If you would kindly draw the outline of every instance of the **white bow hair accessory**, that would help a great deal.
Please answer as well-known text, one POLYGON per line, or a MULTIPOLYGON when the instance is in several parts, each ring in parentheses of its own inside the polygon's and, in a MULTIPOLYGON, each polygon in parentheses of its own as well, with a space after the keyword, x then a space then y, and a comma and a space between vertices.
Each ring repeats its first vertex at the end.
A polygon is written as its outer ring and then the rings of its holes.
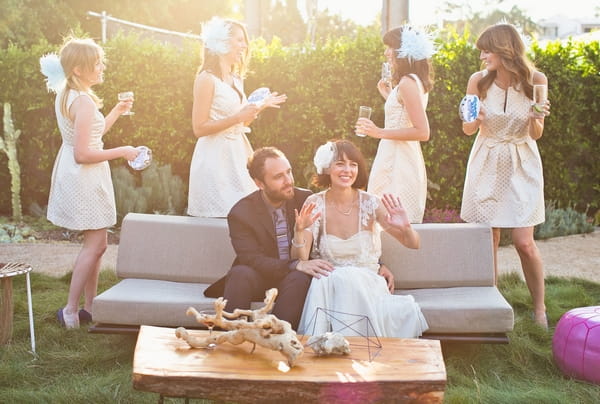
POLYGON ((408 25, 404 25, 402 28, 402 37, 401 39, 402 43, 399 49, 397 49, 397 58, 407 58, 411 61, 418 61, 431 58, 436 52, 432 37, 429 33, 420 31, 408 25))
POLYGON ((41 56, 40 61, 40 70, 43 75, 46 76, 46 83, 48 91, 56 93, 64 87, 66 83, 66 77, 59 58, 57 54, 52 53, 41 56))
POLYGON ((229 42, 231 34, 231 25, 219 17, 214 17, 210 20, 202 24, 201 39, 206 49, 207 49, 212 53, 218 55, 226 55, 229 51, 229 42))
POLYGON ((316 152, 313 161, 317 171, 318 175, 324 174, 326 169, 330 169, 329 168, 335 156, 336 151, 335 146, 333 142, 327 142, 319 147, 316 152))

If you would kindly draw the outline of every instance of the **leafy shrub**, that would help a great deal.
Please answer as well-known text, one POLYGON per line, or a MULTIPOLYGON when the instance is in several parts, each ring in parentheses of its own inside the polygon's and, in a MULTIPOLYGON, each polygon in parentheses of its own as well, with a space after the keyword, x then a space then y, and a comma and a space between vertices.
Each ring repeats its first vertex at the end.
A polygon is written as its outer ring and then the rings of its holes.
POLYGON ((444 209, 434 208, 426 208, 423 220, 423 223, 459 223, 464 222, 460 217, 460 212, 454 209, 450 209, 448 208, 444 209))
POLYGON ((183 214, 187 201, 187 191, 181 178, 172 174, 170 165, 161 166, 153 164, 141 172, 135 172, 123 166, 117 167, 111 171, 115 193, 118 221, 120 222, 128 212, 146 213, 177 214, 183 214))
POLYGON ((546 239, 554 237, 563 236, 574 234, 589 233, 594 231, 594 226, 585 213, 576 212, 571 206, 564 209, 556 207, 556 202, 551 202, 546 205, 545 222, 535 227, 534 239, 546 239))

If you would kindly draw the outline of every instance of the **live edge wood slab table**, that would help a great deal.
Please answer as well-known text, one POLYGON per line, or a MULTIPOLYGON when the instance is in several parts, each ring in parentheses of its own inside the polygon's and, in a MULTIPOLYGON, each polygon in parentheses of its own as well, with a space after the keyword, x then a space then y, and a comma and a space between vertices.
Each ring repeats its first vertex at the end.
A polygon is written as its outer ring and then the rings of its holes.
MULTIPOLYGON (((316 356, 308 346, 293 368, 288 367, 284 358, 279 352, 268 350, 259 346, 252 352, 252 344, 246 342, 238 346, 223 344, 213 349, 191 349, 185 341, 177 339, 173 328, 141 326, 135 350, 133 364, 133 385, 136 390, 159 393, 160 396, 198 398, 241 403, 269 402, 306 403, 389 403, 414 402, 435 403, 442 402, 446 383, 446 372, 439 340, 379 338, 380 348, 359 337, 348 337, 352 352, 347 356, 316 356)), ((188 330, 194 335, 205 335, 210 331, 202 330, 188 330)))

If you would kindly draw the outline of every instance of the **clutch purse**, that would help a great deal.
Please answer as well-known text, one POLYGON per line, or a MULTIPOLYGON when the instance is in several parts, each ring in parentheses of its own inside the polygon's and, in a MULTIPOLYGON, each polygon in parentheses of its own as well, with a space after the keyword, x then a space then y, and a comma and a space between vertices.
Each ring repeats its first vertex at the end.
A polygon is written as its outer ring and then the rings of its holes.
POLYGON ((468 123, 472 122, 476 120, 479 114, 481 107, 480 101, 477 95, 468 94, 464 96, 459 105, 459 113, 460 119, 464 122, 468 123))
POLYGON ((151 164, 152 158, 152 150, 145 146, 139 146, 135 148, 140 151, 137 156, 134 160, 128 161, 128 165, 135 170, 142 170, 146 168, 151 164))

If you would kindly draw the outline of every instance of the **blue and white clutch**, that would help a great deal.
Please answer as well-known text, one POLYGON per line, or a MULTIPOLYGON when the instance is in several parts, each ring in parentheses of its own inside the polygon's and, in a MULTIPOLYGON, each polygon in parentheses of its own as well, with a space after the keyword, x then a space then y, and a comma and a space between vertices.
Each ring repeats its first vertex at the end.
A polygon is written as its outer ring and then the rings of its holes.
POLYGON ((468 94, 464 96, 459 105, 459 113, 460 119, 464 122, 468 123, 472 122, 476 120, 481 108, 480 101, 477 95, 468 94))
POLYGON ((135 170, 142 170, 146 168, 151 164, 152 158, 152 150, 145 146, 139 146, 136 149, 140 150, 137 156, 134 160, 128 162, 131 168, 135 170))
POLYGON ((248 102, 252 104, 254 104, 260 107, 264 103, 265 99, 271 95, 270 89, 266 87, 262 87, 253 91, 248 97, 248 102))

